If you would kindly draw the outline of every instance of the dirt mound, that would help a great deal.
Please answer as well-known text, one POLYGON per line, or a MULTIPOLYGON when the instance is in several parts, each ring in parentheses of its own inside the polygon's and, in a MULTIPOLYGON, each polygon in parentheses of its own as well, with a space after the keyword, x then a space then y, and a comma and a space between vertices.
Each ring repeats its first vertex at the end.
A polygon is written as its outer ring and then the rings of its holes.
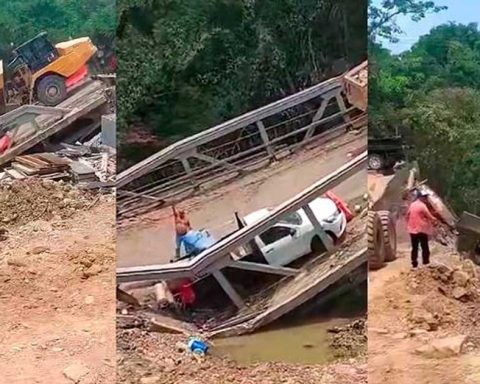
POLYGON ((39 219, 50 220, 55 217, 59 217, 63 219, 71 216, 77 211, 88 207, 94 199, 93 195, 82 192, 71 185, 60 182, 45 181, 31 178, 23 181, 16 181, 9 185, 4 185, 0 186, 0 199, 1 225, 9 227, 10 226, 22 225, 39 219))
POLYGON ((367 341, 366 326, 366 319, 360 319, 351 323, 344 327, 337 327, 328 331, 334 334, 333 335, 330 345, 335 351, 335 355, 338 357, 347 358, 362 355, 366 352, 367 341))
POLYGON ((478 305, 480 298, 480 284, 478 272, 479 268, 469 260, 457 260, 450 265, 442 264, 431 265, 427 268, 409 272, 406 277, 406 291, 413 295, 420 295, 424 296, 423 300, 413 307, 407 319, 411 327, 417 329, 423 329, 427 331, 436 331, 440 329, 447 329, 454 330, 460 333, 469 335, 471 340, 476 346, 480 348, 480 331, 478 325, 480 321, 480 309, 478 305))

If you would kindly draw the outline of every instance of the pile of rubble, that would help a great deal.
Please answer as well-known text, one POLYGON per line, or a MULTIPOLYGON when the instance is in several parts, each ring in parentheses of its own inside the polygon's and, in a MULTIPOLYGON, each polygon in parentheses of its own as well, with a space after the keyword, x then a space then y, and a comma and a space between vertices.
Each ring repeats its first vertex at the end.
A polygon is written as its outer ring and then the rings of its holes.
POLYGON ((115 164, 116 162, 115 153, 113 149, 81 145, 65 145, 63 149, 54 153, 39 153, 28 155, 16 156, 9 166, 0 172, 0 184, 9 184, 17 180, 23 180, 33 178, 47 180, 62 180, 82 184, 87 187, 108 186, 113 183, 116 172, 115 164))
POLYGON ((340 358, 347 358, 356 357, 360 355, 364 355, 366 352, 367 342, 366 323, 367 325, 366 319, 359 319, 343 327, 336 327, 329 330, 329 332, 333 334, 330 344, 331 348, 333 348, 335 355, 340 358))
POLYGON ((413 307, 407 318, 410 331, 418 333, 427 332, 437 332, 441 333, 447 330, 451 333, 455 333, 469 340, 469 348, 480 348, 480 309, 478 305, 480 298, 480 281, 478 277, 479 269, 471 260, 462 260, 453 254, 455 262, 450 265, 438 264, 407 274, 407 288, 413 295, 424 295, 425 297, 422 301, 413 307))
POLYGON ((0 150, 0 184, 7 184, 13 181, 32 178, 69 181, 80 184, 87 188, 112 187, 116 173, 116 140, 115 87, 98 80, 93 81, 89 79, 79 91, 74 93, 56 107, 48 109, 35 105, 27 105, 9 112, 0 117, 0 137, 9 139, 9 144, 0 150))
POLYGON ((31 178, 31 179, 20 181, 13 181, 7 184, 0 184, 0 211, 2 214, 0 220, 0 226, 7 227, 21 225, 39 219, 48 220, 55 217, 66 218, 71 216, 77 211, 88 207, 95 201, 95 197, 91 194, 83 192, 71 185, 66 183, 31 178))

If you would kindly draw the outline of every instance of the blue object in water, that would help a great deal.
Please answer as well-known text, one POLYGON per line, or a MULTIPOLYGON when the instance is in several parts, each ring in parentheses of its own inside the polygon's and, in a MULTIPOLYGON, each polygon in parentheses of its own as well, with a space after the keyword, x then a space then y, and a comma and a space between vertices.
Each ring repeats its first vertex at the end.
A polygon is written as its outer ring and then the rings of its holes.
POLYGON ((196 338, 191 338, 188 343, 188 348, 189 348, 191 352, 196 353, 194 354, 205 355, 207 352, 209 347, 208 346, 205 342, 200 339, 196 338))

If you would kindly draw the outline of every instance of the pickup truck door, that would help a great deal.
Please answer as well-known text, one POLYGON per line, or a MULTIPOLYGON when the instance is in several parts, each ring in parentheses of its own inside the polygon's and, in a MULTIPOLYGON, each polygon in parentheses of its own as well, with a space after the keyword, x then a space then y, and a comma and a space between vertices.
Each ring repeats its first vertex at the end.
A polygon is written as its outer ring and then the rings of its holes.
POLYGON ((261 251, 268 263, 273 266, 284 266, 304 255, 303 250, 298 238, 295 234, 297 230, 288 226, 278 225, 273 227, 272 227, 262 234, 261 234, 257 240, 261 251))

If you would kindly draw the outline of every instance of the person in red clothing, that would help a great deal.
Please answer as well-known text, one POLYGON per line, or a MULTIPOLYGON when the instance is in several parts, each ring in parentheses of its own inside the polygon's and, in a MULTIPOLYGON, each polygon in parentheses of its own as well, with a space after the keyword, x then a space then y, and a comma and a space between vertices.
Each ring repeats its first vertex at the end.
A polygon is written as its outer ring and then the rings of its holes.
POLYGON ((423 265, 428 265, 430 261, 429 236, 432 234, 434 224, 436 221, 435 217, 432 215, 427 205, 428 197, 428 193, 421 191, 417 191, 417 197, 414 202, 410 205, 406 216, 407 222, 407 230, 410 235, 412 248, 411 253, 411 259, 412 267, 414 268, 418 267, 418 256, 419 244, 422 249, 422 261, 423 265))

